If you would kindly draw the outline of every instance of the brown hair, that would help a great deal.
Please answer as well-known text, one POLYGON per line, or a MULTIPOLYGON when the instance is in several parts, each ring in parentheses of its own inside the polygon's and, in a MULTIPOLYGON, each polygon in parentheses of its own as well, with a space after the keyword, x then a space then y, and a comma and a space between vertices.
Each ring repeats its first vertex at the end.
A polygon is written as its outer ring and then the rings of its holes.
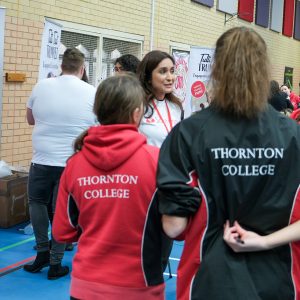
POLYGON ((110 77, 103 81, 99 86, 96 93, 94 107, 94 112, 98 120, 102 125, 119 124, 127 124, 132 122, 132 114, 135 109, 143 104, 145 95, 143 90, 138 80, 135 75, 127 73, 110 77))
POLYGON ((266 44, 260 35, 253 30, 245 27, 235 27, 227 31, 217 40, 216 47, 212 69, 211 80, 213 97, 212 105, 227 114, 237 117, 244 117, 250 119, 256 116, 266 108, 269 93, 270 73, 270 68, 266 44))
POLYGON ((279 93, 280 93, 279 83, 277 81, 273 80, 271 80, 270 85, 270 95, 268 96, 272 97, 279 93))
MULTIPOLYGON (((126 73, 121 73, 106 79, 100 84, 96 92, 93 110, 97 118, 101 125, 124 124, 128 124, 133 123, 132 116, 133 113, 136 108, 140 108, 144 102, 145 94, 141 86, 139 81, 134 74, 126 73)), ((83 143, 83 138, 87 135, 87 131, 84 131, 76 140, 74 146, 75 152, 81 150, 83 143)))
POLYGON ((77 49, 75 48, 70 48, 66 49, 63 55, 61 68, 63 72, 73 73, 77 73, 80 69, 84 63, 84 54, 77 49))
MULTIPOLYGON (((171 60, 175 64, 174 58, 167 53, 159 50, 154 50, 147 53, 142 60, 138 66, 137 75, 146 94, 146 114, 148 110, 150 102, 155 98, 153 91, 153 88, 151 83, 152 75, 153 70, 158 66, 161 61, 167 58, 171 60)), ((179 98, 176 97, 173 93, 165 94, 166 99, 167 99, 171 102, 175 103, 177 105, 182 109, 182 104, 179 98)), ((147 113, 147 117, 151 116, 153 112, 149 116, 147 113)))

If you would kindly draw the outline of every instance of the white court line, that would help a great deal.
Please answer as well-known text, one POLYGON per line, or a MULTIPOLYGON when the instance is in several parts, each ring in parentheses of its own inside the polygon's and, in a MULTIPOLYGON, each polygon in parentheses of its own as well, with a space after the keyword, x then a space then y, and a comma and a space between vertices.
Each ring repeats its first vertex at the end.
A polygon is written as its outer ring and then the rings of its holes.
MULTIPOLYGON (((171 257, 169 257, 169 260, 180 261, 180 259, 171 257)), ((171 273, 171 274, 173 277, 177 277, 177 274, 175 274, 171 273)), ((163 275, 171 275, 167 272, 164 272, 163 275)))
MULTIPOLYGON (((168 272, 164 272, 163 275, 165 275, 169 276, 170 274, 168 272)), ((175 274, 171 273, 172 277, 177 277, 177 274, 175 274)))

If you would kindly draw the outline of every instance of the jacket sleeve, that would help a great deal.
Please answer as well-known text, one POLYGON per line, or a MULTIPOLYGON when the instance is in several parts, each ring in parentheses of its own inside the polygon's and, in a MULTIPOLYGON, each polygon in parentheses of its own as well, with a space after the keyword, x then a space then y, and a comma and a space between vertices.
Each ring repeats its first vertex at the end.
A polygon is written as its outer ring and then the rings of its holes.
POLYGON ((182 125, 186 122, 183 121, 176 126, 174 128, 168 136, 162 146, 160 151, 157 178, 159 206, 159 210, 161 214, 171 215, 183 217, 188 217, 194 214, 199 208, 201 200, 201 195, 198 186, 197 176, 190 152, 192 141, 192 136, 188 129, 182 125))
POLYGON ((80 235, 81 231, 78 222, 79 211, 75 200, 69 190, 66 179, 68 171, 68 167, 66 167, 61 177, 59 187, 58 195, 54 217, 52 232, 55 239, 59 242, 76 242, 80 235))

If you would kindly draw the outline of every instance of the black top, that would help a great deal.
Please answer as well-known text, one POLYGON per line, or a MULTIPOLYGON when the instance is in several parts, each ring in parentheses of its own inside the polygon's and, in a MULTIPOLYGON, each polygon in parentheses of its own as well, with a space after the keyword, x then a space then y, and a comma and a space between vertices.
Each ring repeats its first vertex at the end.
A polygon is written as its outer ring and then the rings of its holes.
POLYGON ((185 217, 189 218, 189 224, 184 236, 185 241, 184 249, 178 269, 177 290, 177 299, 242 300, 291 300, 300 295, 300 243, 293 243, 267 251, 243 253, 234 253, 223 240, 223 225, 227 219, 232 223, 235 219, 245 228, 264 235, 275 231, 295 221, 300 219, 300 193, 298 188, 300 181, 300 127, 292 120, 278 113, 269 105, 267 110, 252 120, 230 118, 210 107, 199 112, 175 126, 161 147, 157 179, 159 200, 159 209, 162 214, 185 217))
POLYGON ((288 99, 286 94, 282 92, 280 92, 274 95, 268 100, 269 102, 273 107, 275 109, 278 111, 283 111, 287 109, 289 109, 293 110, 293 106, 289 99, 288 99))

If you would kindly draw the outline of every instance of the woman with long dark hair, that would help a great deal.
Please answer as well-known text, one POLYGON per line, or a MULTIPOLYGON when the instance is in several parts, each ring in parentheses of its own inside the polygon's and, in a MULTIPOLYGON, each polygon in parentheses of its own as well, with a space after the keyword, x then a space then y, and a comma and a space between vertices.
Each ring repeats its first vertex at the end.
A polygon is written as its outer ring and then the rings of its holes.
POLYGON ((137 74, 146 94, 146 102, 145 113, 138 130, 147 137, 147 142, 152 145, 160 147, 165 138, 172 129, 183 117, 183 109, 180 99, 173 94, 175 78, 175 62, 173 57, 167 53, 159 50, 155 50, 146 54, 138 67, 137 74))

